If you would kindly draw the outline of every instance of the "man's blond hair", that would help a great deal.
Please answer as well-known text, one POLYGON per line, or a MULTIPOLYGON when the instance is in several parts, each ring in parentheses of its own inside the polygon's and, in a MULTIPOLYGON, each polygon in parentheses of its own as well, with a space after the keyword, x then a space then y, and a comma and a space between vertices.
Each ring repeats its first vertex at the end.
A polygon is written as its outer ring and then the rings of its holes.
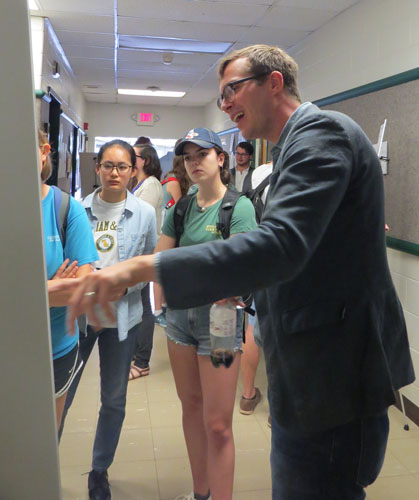
POLYGON ((301 103, 300 94, 297 85, 298 66, 294 59, 284 51, 278 47, 259 44, 247 47, 233 52, 224 57, 220 62, 218 68, 218 75, 220 79, 223 77, 227 66, 232 62, 240 58, 247 59, 249 63, 249 70, 255 75, 269 74, 274 71, 278 71, 282 74, 284 81, 284 86, 289 95, 301 103))

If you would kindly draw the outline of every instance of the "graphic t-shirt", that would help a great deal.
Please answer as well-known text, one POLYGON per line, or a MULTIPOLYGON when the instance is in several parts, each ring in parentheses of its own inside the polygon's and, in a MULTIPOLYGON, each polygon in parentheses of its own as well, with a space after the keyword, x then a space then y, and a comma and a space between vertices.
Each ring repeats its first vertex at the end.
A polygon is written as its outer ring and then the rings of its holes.
MULTIPOLYGON (((71 197, 67 221, 66 240, 65 248, 63 249, 56 223, 53 189, 49 189, 47 196, 42 201, 42 211, 44 234, 45 255, 48 279, 52 279, 58 268, 66 258, 70 258, 70 263, 77 259, 79 266, 95 262, 99 256, 96 252, 89 222, 85 210, 80 203, 71 197)), ((72 350, 78 341, 78 332, 76 324, 76 335, 68 335, 66 325, 66 307, 51 307, 50 312, 50 318, 52 342, 53 359, 60 358, 72 350)))
MULTIPOLYGON (((213 205, 203 209, 198 206, 196 196, 194 196, 191 201, 186 212, 184 222, 184 231, 180 239, 179 246, 188 246, 224 238, 217 230, 216 225, 219 219, 218 214, 222 199, 213 205)), ((230 235, 247 232, 257 228, 254 209, 252 203, 248 198, 241 196, 236 203, 231 220, 230 229, 230 235)), ((167 214, 163 225, 162 232, 168 236, 174 238, 176 237, 174 222, 174 216, 175 206, 167 210, 167 214)))
MULTIPOLYGON (((103 200, 97 192, 94 197, 92 204, 92 209, 94 214, 97 219, 93 234, 96 247, 99 257, 98 261, 94 263, 95 269, 101 269, 110 266, 119 262, 118 243, 117 231, 120 220, 125 209, 126 200, 115 203, 110 203, 103 200)), ((102 327, 115 328, 118 324, 115 322, 111 322, 101 311, 100 305, 95 309, 102 327)), ((111 308, 116 316, 116 307, 114 303, 111 303, 111 308)), ((91 323, 88 318, 89 325, 91 323)))

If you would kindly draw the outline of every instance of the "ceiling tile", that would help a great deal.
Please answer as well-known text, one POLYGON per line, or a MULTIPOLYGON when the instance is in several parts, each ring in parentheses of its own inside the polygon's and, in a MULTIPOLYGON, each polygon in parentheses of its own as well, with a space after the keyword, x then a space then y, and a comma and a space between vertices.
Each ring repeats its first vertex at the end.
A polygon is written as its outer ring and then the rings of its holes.
MULTIPOLYGON (((219 59, 220 55, 208 54, 173 54, 173 64, 178 64, 191 66, 195 66, 202 69, 208 68, 215 64, 219 59)), ((118 61, 125 61, 134 63, 149 62, 162 64, 162 53, 129 49, 118 49, 118 61)))
POLYGON ((57 31, 56 34, 62 45, 68 44, 85 46, 104 47, 113 48, 115 43, 113 34, 86 33, 70 31, 57 31))
POLYGON ((122 71, 118 77, 118 88, 131 89, 145 89, 150 86, 157 86, 161 88, 161 90, 176 91, 188 91, 197 80, 196 78, 188 78, 185 76, 180 75, 176 77, 172 76, 171 78, 163 78, 158 74, 152 74, 148 73, 140 74, 134 74, 124 71, 122 71))
POLYGON ((79 58, 70 58, 69 61, 71 66, 76 74, 85 71, 93 71, 99 69, 114 70, 114 62, 110 60, 106 59, 79 58))
POLYGON ((114 49, 110 48, 76 45, 66 44, 62 44, 64 51, 66 55, 69 59, 73 57, 78 58, 96 58, 103 59, 114 60, 114 49))
POLYGON ((117 97, 116 95, 106 94, 85 94, 86 100, 92 102, 113 103, 117 103, 117 97))
MULTIPOLYGON (((278 46, 284 49, 291 47, 300 41, 311 33, 310 31, 303 31, 287 29, 283 29, 263 27, 255 27, 249 30, 240 42, 240 46, 243 47, 248 45, 261 43, 278 46)), ((237 45, 233 48, 236 49, 237 45)))
POLYGON ((142 8, 138 9, 138 0, 118 0, 118 15, 122 16, 137 17, 145 19, 162 19, 183 21, 185 18, 192 22, 228 24, 229 25, 249 26, 254 24, 256 20, 264 14, 268 7, 264 5, 252 4, 244 4, 238 9, 237 3, 227 2, 223 2, 201 1, 193 2, 186 0, 156 0, 146 3, 142 2, 142 8))
POLYGON ((122 17, 118 16, 118 34, 150 36, 159 36, 181 38, 207 40, 208 41, 220 41, 233 42, 243 36, 247 28, 244 26, 229 26, 228 31, 223 24, 218 23, 206 23, 192 22, 188 20, 175 21, 164 19, 148 19, 145 21, 139 18, 127 17, 122 17))
POLYGON ((302 8, 287 7, 279 5, 272 8, 257 24, 257 26, 268 27, 279 29, 286 28, 284 29, 303 31, 314 31, 324 24, 337 14, 333 11, 302 8))
POLYGON ((112 14, 108 16, 88 14, 81 16, 80 13, 51 11, 47 11, 42 14, 47 16, 51 23, 55 31, 62 31, 62 30, 79 32, 102 33, 107 33, 114 34, 114 18, 112 14))
POLYGON ((335 12, 340 12, 359 2, 361 0, 279 0, 277 3, 282 6, 304 8, 323 10, 327 10, 335 12))
POLYGON ((135 63, 128 61, 122 61, 118 60, 118 70, 124 70, 139 71, 144 72, 151 71, 164 73, 169 75, 173 73, 182 73, 200 75, 202 74, 202 68, 194 65, 190 65, 173 63, 169 66, 164 65, 162 61, 156 62, 149 62, 143 61, 135 63))
POLYGON ((44 10, 50 10, 79 13, 90 13, 98 15, 113 15, 114 0, 70 0, 72 2, 60 0, 37 0, 43 11, 44 10))

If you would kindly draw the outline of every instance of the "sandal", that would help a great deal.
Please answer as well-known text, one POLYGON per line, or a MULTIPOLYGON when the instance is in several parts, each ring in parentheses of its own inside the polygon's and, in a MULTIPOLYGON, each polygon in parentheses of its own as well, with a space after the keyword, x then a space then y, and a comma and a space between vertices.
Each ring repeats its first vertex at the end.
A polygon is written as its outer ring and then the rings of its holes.
POLYGON ((150 367, 144 368, 137 367, 137 366, 133 364, 130 368, 129 379, 129 381, 139 378, 149 375, 150 371, 150 367))

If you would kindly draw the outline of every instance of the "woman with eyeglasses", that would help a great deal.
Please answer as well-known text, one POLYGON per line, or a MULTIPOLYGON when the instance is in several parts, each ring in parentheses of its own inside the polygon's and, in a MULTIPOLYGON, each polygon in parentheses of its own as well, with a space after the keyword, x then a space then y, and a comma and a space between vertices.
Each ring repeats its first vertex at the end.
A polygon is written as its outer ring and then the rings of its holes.
POLYGON ((79 354, 79 333, 76 325, 76 335, 70 335, 67 330, 66 323, 66 306, 71 294, 60 293, 56 290, 57 280, 70 278, 81 277, 93 270, 91 264, 97 259, 97 255, 86 214, 82 206, 73 198, 69 196, 69 207, 66 219, 67 226, 64 235, 60 235, 60 231, 57 223, 59 208, 55 201, 60 192, 47 185, 46 180, 51 176, 51 165, 49 157, 50 146, 44 133, 38 130, 39 158, 39 163, 41 170, 41 190, 45 256, 47 272, 47 278, 53 361, 57 428, 60 427, 65 402, 69 388, 82 365, 82 360, 79 354))
MULTIPOLYGON (((125 415, 126 396, 129 372, 142 317, 141 284, 120 291, 113 304, 113 318, 106 316, 99 307, 95 309, 95 314, 88 317, 86 333, 80 340, 80 350, 85 364, 97 340, 99 351, 101 387, 101 403, 93 451, 92 469, 88 477, 89 498, 94 499, 111 499, 107 471, 113 460, 125 415)), ((149 204, 133 196, 127 188, 136 171, 136 155, 131 145, 122 140, 114 140, 103 145, 98 154, 96 172, 100 177, 102 187, 97 189, 83 201, 100 258, 95 262, 97 270, 139 255, 152 253, 156 244, 155 211, 149 204)), ((81 370, 67 398, 66 412, 71 405, 82 372, 81 370)))
MULTIPOLYGON (((163 190, 160 179, 162 173, 159 159, 156 151, 150 144, 136 143, 134 147, 136 158, 136 163, 137 171, 131 183, 131 192, 138 198, 148 203, 155 209, 156 219, 157 238, 161 233, 163 194, 163 190)), ((149 375, 150 371, 149 365, 152 351, 155 320, 151 307, 150 292, 150 284, 147 284, 142 290, 142 295, 143 317, 137 341, 134 360, 131 367, 129 375, 129 380, 134 380, 149 375)))

